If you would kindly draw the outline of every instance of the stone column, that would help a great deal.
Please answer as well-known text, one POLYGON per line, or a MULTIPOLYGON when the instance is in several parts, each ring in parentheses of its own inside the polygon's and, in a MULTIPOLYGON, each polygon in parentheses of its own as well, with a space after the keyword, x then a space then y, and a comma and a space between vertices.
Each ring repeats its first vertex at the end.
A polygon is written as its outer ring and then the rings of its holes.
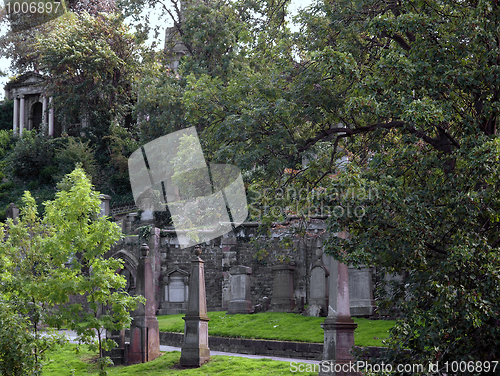
POLYGON ((235 266, 229 270, 231 282, 231 296, 227 314, 247 314, 252 313, 252 303, 250 299, 250 275, 252 272, 252 268, 244 266, 235 266))
POLYGON ((156 359, 160 354, 159 331, 159 326, 155 314, 155 308, 153 284, 153 277, 150 259, 148 256, 149 252, 149 248, 146 243, 141 245, 140 252, 141 256, 138 265, 136 283, 136 290, 137 294, 145 296, 146 304, 138 304, 137 308, 133 313, 133 318, 130 328, 130 343, 127 356, 127 363, 130 364, 144 363, 156 359))
POLYGON ((48 124, 48 132, 49 136, 53 136, 54 134, 54 116, 53 99, 51 96, 49 99, 49 105, 48 124))
POLYGON ((14 98, 13 118, 13 131, 14 135, 16 135, 18 130, 19 124, 19 98, 15 97, 17 98, 14 98))
POLYGON ((199 257, 201 254, 201 246, 195 246, 195 256, 191 262, 191 268, 189 288, 188 306, 188 310, 184 318, 185 322, 184 342, 181 351, 180 365, 186 367, 198 367, 210 360, 210 350, 208 346, 208 323, 209 319, 207 313, 205 283, 204 266, 204 261, 199 257))
POLYGON ((47 123, 47 114, 48 100, 46 96, 42 96, 42 128, 45 129, 46 129, 47 123))
POLYGON ((280 312, 291 312, 295 307, 293 280, 293 275, 295 267, 294 265, 286 264, 279 264, 272 267, 273 273, 273 291, 271 301, 271 311, 280 312))
POLYGON ((110 214, 110 204, 111 196, 104 194, 100 194, 99 199, 100 197, 101 202, 100 205, 101 213, 100 211, 100 216, 109 216, 110 214))
MULTIPOLYGON (((354 345, 354 331, 357 326, 352 319, 350 315, 348 269, 347 265, 339 262, 330 257, 330 265, 329 302, 328 315, 321 326, 324 330, 324 347, 323 362, 319 375, 356 376, 362 375, 354 369, 356 364, 351 356, 350 351, 354 345)), ((348 235, 345 231, 337 235, 345 240, 348 235)))
POLYGON ((25 126, 25 99, 24 95, 21 95, 20 103, 20 107, 19 126, 19 134, 21 137, 25 126))

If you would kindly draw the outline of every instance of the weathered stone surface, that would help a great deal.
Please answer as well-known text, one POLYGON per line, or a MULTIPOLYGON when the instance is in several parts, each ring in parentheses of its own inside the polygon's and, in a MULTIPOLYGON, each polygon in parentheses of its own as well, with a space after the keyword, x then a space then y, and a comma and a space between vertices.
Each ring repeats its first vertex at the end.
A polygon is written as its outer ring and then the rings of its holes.
MULTIPOLYGON (((208 245, 204 245, 205 278, 207 297, 207 307, 208 311, 221 310, 228 310, 231 297, 230 285, 231 275, 229 271, 233 266, 244 265, 252 268, 252 273, 250 281, 250 295, 249 300, 263 312, 267 309, 264 297, 273 297, 273 271, 272 266, 276 261, 274 256, 282 251, 279 237, 259 238, 257 247, 254 242, 243 241, 233 235, 216 239, 208 245)), ((187 311, 187 304, 180 302, 169 302, 167 298, 169 281, 164 272, 177 268, 189 274, 190 266, 190 249, 180 248, 175 239, 175 231, 162 229, 158 252, 155 256, 155 266, 156 284, 155 303, 158 308, 157 314, 182 313, 187 311)), ((286 299, 292 298, 292 302, 286 300, 284 310, 289 311, 294 305, 294 300, 304 298, 304 305, 316 304, 313 300, 323 293, 318 290, 316 280, 321 280, 321 273, 311 282, 311 273, 318 258, 316 253, 320 240, 314 240, 307 239, 304 244, 298 245, 292 255, 295 266, 293 273, 293 282, 292 293, 288 292, 286 299)), ((110 257, 121 257, 124 261, 124 268, 131 271, 131 281, 130 286, 135 286, 135 276, 133 272, 137 267, 133 257, 123 257, 123 255, 134 255, 138 259, 137 236, 127 236, 109 253, 110 257)), ((250 226, 242 226, 241 232, 250 238, 255 236, 255 228, 250 226)), ((323 255, 321 261, 327 266, 327 257, 323 255)), ((356 304, 354 298, 350 305, 356 304)))
POLYGON ((293 273, 295 269, 295 265, 285 264, 280 264, 273 266, 273 291, 270 310, 277 312, 291 312, 295 308, 294 291, 293 285, 294 279, 293 273))
POLYGON ((323 258, 323 252, 320 242, 316 248, 315 257, 316 259, 313 264, 310 272, 309 281, 309 296, 308 305, 313 308, 308 310, 311 316, 326 316, 328 311, 328 280, 329 272, 322 260, 323 258), (319 313, 315 310, 316 306, 320 307, 319 313))
POLYGON ((320 317, 322 316, 323 309, 321 306, 312 304, 314 305, 310 305, 306 308, 305 315, 305 316, 320 317))
POLYGON ((208 321, 206 300, 205 283, 204 262, 200 257, 201 251, 201 247, 195 247, 195 256, 191 262, 191 268, 189 288, 188 310, 184 318, 185 324, 184 340, 181 352, 180 364, 185 367, 199 367, 210 359, 210 350, 208 346, 208 321))
POLYGON ((247 314, 253 312, 252 303, 250 300, 250 276, 252 272, 252 268, 244 266, 235 266, 230 269, 229 272, 231 276, 231 285, 230 289, 231 293, 231 297, 227 313, 230 314, 247 314))
MULTIPOLYGON (((329 362, 337 367, 347 367, 340 370, 349 370, 348 365, 355 361, 350 352, 354 345, 354 331, 357 326, 350 316, 348 269, 347 265, 340 263, 331 257, 329 268, 330 273, 329 286, 329 313, 322 326, 324 330, 324 345, 323 362, 329 362)), ((360 374, 355 372, 334 372, 338 368, 326 367, 321 369, 319 375, 354 376, 360 376, 360 374)))
POLYGON ((362 268, 349 267, 349 282, 350 308, 351 316, 356 317, 369 317, 373 314, 376 307, 373 295, 372 270, 368 267, 360 267, 362 268))
POLYGON ((158 322, 155 316, 155 303, 153 281, 153 272, 151 267, 150 258, 148 257, 149 251, 147 244, 143 244, 140 249, 141 255, 137 271, 137 278, 136 287, 137 293, 144 296, 146 300, 146 304, 138 304, 137 308, 133 313, 133 319, 131 325, 130 345, 127 354, 127 363, 130 364, 144 363, 153 360, 160 355, 159 340, 159 329, 158 322))

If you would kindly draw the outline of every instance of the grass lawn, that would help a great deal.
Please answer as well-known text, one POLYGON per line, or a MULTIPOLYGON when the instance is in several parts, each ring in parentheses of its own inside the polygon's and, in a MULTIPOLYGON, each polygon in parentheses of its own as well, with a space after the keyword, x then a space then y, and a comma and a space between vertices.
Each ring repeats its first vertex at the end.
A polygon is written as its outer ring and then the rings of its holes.
MULTIPOLYGON (((324 339, 324 332, 320 325, 324 321, 324 317, 308 317, 297 314, 289 313, 267 312, 244 315, 226 315, 226 312, 209 312, 209 334, 213 336, 250 338, 251 339, 264 339, 322 343, 324 339)), ((389 331, 394 325, 396 321, 386 320, 370 320, 362 318, 353 318, 358 325, 355 331, 355 345, 360 346, 384 346, 382 340, 388 337, 389 331)), ((157 316, 159 323, 160 331, 175 332, 184 332, 184 325, 183 314, 169 315, 157 316)))
MULTIPOLYGON (((237 357, 219 356, 213 356, 210 362, 199 368, 191 369, 179 369, 178 365, 180 357, 180 352, 168 352, 151 362, 129 366, 108 367, 108 376, 161 376, 165 375, 194 376, 210 375, 233 376, 291 375, 290 362, 273 361, 266 359, 257 360, 237 357)), ((94 376, 98 375, 97 365, 93 362, 96 354, 86 351, 83 346, 78 355, 74 351, 76 345, 68 345, 53 352, 49 355, 41 376, 76 376, 81 375, 94 376)), ((309 376, 317 376, 318 372, 305 372, 300 375, 309 376)))

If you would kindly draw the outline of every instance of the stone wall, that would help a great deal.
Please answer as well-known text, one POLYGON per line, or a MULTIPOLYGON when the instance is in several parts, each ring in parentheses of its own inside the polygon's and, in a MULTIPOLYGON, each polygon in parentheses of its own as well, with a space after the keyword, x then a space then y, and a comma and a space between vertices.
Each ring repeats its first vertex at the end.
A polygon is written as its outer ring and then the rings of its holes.
MULTIPOLYGON (((264 235, 259 234, 257 225, 253 223, 244 224, 237 229, 237 233, 223 236, 206 243, 202 244, 203 250, 201 257, 205 262, 205 276, 208 311, 227 310, 230 298, 230 268, 236 266, 244 266, 252 268, 250 279, 250 301, 258 308, 263 308, 273 295, 273 266, 281 264, 293 265, 293 282, 292 299, 299 303, 309 304, 308 300, 311 295, 310 277, 311 269, 322 259, 326 260, 326 256, 317 251, 325 234, 325 222, 313 219, 308 225, 306 238, 302 239, 291 237, 290 225, 277 226, 264 235)), ((160 229, 152 227, 148 242, 154 261, 153 268, 156 306, 161 314, 179 312, 182 302, 171 304, 173 310, 168 311, 170 302, 166 301, 165 289, 173 288, 174 283, 170 284, 169 278, 175 279, 176 288, 179 289, 180 274, 188 277, 192 255, 192 248, 180 248, 173 229, 160 229)), ((128 235, 110 251, 109 256, 122 258, 125 262, 123 274, 130 278, 128 286, 135 286, 134 255, 137 260, 140 243, 138 235, 128 235)), ((128 227, 135 233, 139 232, 136 225, 128 227)))

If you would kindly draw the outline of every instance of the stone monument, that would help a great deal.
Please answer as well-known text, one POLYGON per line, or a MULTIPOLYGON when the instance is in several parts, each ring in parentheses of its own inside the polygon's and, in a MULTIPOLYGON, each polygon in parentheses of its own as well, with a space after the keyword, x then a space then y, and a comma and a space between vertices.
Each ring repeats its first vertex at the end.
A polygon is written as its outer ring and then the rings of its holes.
POLYGON ((372 268, 364 266, 357 268, 349 265, 349 281, 350 303, 350 308, 351 316, 356 317, 369 317, 373 315, 376 309, 375 301, 373 295, 372 268))
POLYGON ((127 363, 130 364, 144 363, 156 359, 160 354, 159 331, 159 327, 155 312, 154 290, 153 281, 153 275, 150 258, 148 257, 149 251, 149 247, 144 242, 140 249, 140 257, 137 272, 136 293, 144 296, 146 300, 145 304, 139 303, 137 308, 133 313, 133 318, 130 329, 130 344, 128 350, 127 363))
POLYGON ((308 316, 326 316, 328 312, 328 287, 327 283, 329 272, 324 264, 322 260, 323 252, 319 245, 316 250, 316 259, 312 267, 310 275, 310 283, 309 306, 306 312, 308 316))
POLYGON ((250 275, 252 272, 252 268, 244 266, 236 266, 231 268, 229 272, 231 276, 231 288, 230 286, 231 296, 227 314, 245 314, 252 313, 252 303, 250 299, 250 275))
POLYGON ((186 367, 198 367, 210 360, 210 350, 208 346, 208 322, 205 285, 204 262, 199 256, 201 255, 201 246, 195 246, 195 256, 191 262, 191 269, 189 285, 188 310, 184 318, 185 322, 185 326, 184 339, 181 351, 180 365, 186 367))
MULTIPOLYGON (((326 375, 347 376, 360 376, 360 373, 353 371, 351 366, 355 363, 351 355, 350 351, 354 345, 354 331, 357 326, 352 319, 350 315, 349 287, 348 266, 330 257, 330 265, 329 269, 330 273, 329 300, 328 315, 321 326, 324 330, 324 344, 323 365, 328 363, 328 367, 321 367, 320 376, 326 375)), ((344 231, 337 235, 341 238, 346 239, 348 234, 344 231)))
POLYGON ((291 312, 295 307, 294 292, 293 277, 295 266, 290 264, 279 264, 272 267, 273 275, 273 291, 271 301, 271 311, 280 312, 291 312))

